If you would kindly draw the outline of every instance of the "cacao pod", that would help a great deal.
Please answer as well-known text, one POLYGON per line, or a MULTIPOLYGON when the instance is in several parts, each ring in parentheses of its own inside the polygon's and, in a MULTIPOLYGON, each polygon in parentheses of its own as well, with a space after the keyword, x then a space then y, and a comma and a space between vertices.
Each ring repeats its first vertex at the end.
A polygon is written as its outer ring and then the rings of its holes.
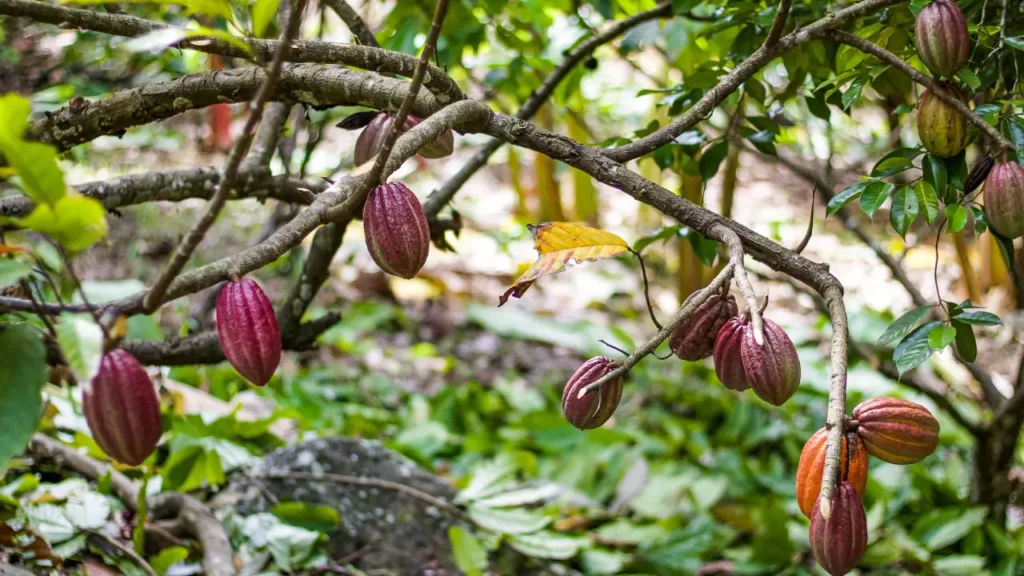
POLYGON ((969 194, 979 187, 987 178, 995 164, 995 159, 991 156, 987 156, 975 164, 972 168, 964 184, 964 193, 969 194))
MULTIPOLYGON (((382 149, 388 134, 394 122, 394 115, 390 113, 380 113, 371 120, 357 139, 355 150, 355 162, 357 166, 372 160, 382 149)), ((448 129, 434 140, 423 145, 417 153, 426 158, 441 158, 451 154, 454 147, 454 138, 452 130, 448 129)), ((408 114, 400 133, 405 132, 420 123, 421 119, 408 114)))
POLYGON ((227 360, 236 371, 254 385, 263 386, 270 380, 279 365, 281 354, 281 338, 278 323, 271 303, 257 283, 249 278, 226 283, 218 296, 216 304, 216 325, 221 347, 227 360))
POLYGON ((717 294, 713 294, 671 333, 669 340, 670 348, 676 356, 685 361, 697 361, 711 356, 713 352, 715 339, 721 327, 728 319, 737 315, 738 310, 735 298, 728 294, 724 298, 717 294))
MULTIPOLYGON (((819 429, 806 443, 800 457, 796 474, 796 490, 798 505, 805 516, 809 517, 820 493, 826 456, 827 428, 819 429)), ((863 495, 866 486, 869 463, 868 455, 862 439, 854 432, 847 432, 842 442, 840 460, 841 466, 840 479, 851 483, 859 495, 863 495)))
POLYGON ((726 387, 736 390, 753 388, 756 395, 763 400, 780 407, 794 394, 800 383, 801 368, 795 347, 783 329, 771 320, 763 317, 764 345, 759 347, 754 338, 754 332, 749 315, 745 314, 728 320, 720 331, 715 343, 715 361, 716 373, 726 387), (739 359, 739 368, 736 362, 737 351, 739 359))
POLYGON ((965 65, 969 57, 969 35, 966 21, 963 14, 957 4, 950 0, 935 0, 926 6, 918 13, 915 24, 916 44, 920 59, 934 75, 952 78, 965 65))
POLYGON ((809 537, 813 554, 820 565, 832 576, 843 576, 854 568, 866 549, 867 539, 867 528, 866 515, 860 497, 850 482, 841 482, 837 489, 837 493, 831 504, 831 516, 826 520, 822 518, 819 503, 814 504, 810 519, 809 537))
POLYGON ((579 391, 586 386, 595 382, 610 372, 614 367, 612 361, 605 357, 594 357, 582 364, 570 378, 563 389, 562 400, 563 413, 570 424, 581 430, 599 428, 611 417, 621 400, 623 381, 621 377, 607 383, 597 390, 579 398, 579 391))
MULTIPOLYGON (((954 156, 963 151, 967 143, 967 121, 964 115, 949 104, 937 97, 929 90, 925 90, 919 101, 918 110, 917 125, 920 139, 925 148, 934 155, 945 158, 954 156)), ((941 83, 944 89, 966 105, 966 100, 960 90, 950 83, 941 83)), ((935 191, 940 195, 944 191, 935 191)))
POLYGON ((102 358, 99 371, 83 388, 83 411, 93 438, 102 450, 114 459, 127 465, 138 466, 156 449, 162 434, 159 400, 153 384, 143 366, 127 351, 116 349, 106 353, 102 358))
POLYGON ((863 439, 868 453, 884 461, 895 464, 909 464, 917 462, 933 453, 938 444, 939 424, 926 407, 910 402, 892 397, 879 397, 861 403, 854 409, 852 417, 858 424, 857 433, 863 439))
POLYGON ((992 168, 985 181, 984 190, 984 209, 987 221, 994 231, 1003 236, 1012 239, 1024 236, 1024 167, 1014 161, 998 163, 992 168))
POLYGON ((364 204, 363 215, 366 245, 373 260, 384 272, 407 279, 414 278, 427 259, 430 243, 429 227, 420 202, 409 188, 399 182, 390 182, 377 187, 371 191, 364 204))

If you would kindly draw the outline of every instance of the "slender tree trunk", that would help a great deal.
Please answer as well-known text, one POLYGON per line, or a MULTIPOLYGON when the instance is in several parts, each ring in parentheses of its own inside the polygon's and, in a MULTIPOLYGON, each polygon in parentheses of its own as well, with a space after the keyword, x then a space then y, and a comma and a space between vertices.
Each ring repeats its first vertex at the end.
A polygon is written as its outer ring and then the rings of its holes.
MULTIPOLYGON (((555 164, 551 158, 541 153, 536 153, 534 162, 536 190, 539 201, 539 219, 544 222, 559 221, 564 221, 565 217, 561 202, 559 184, 555 172, 555 164)), ((537 113, 540 126, 550 131, 553 127, 553 119, 550 106, 546 105, 537 113)))
MULTIPOLYGON (((569 168, 572 174, 575 209, 575 216, 577 220, 584 221, 594 226, 600 226, 599 217, 597 190, 591 177, 587 174, 575 168, 569 168)), ((588 137, 585 127, 578 121, 576 116, 572 114, 567 114, 566 119, 569 137, 581 142, 587 141, 588 137)))
MULTIPOLYGON (((693 248, 689 239, 681 238, 677 240, 679 261, 678 280, 679 301, 684 301, 688 296, 704 286, 704 265, 693 248)), ((700 176, 681 173, 681 184, 680 191, 682 197, 701 206, 702 202, 703 181, 700 176)))

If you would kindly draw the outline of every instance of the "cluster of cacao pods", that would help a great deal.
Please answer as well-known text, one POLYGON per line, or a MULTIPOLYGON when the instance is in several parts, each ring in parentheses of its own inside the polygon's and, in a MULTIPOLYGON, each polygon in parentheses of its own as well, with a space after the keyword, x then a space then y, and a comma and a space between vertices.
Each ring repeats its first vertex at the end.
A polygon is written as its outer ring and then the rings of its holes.
MULTIPOLYGON (((915 23, 916 45, 921 60, 935 76, 950 80, 966 64, 969 56, 969 37, 966 21, 956 2, 949 0, 934 0, 918 13, 915 23)), ((919 99, 917 124, 919 136, 924 146, 930 153, 943 158, 956 156, 967 146, 967 121, 965 116, 950 104, 935 96, 930 90, 926 90, 919 99)), ((966 105, 967 101, 963 94, 952 82, 941 82, 942 89, 966 105)))
POLYGON ((738 391, 751 389, 763 400, 777 406, 784 404, 795 392, 800 382, 800 365, 795 346, 782 328, 768 318, 763 318, 764 344, 757 344, 749 312, 739 315, 735 298, 730 295, 713 294, 670 334, 669 345, 674 354, 684 361, 697 361, 713 355, 716 373, 719 379, 727 388, 738 391))
POLYGON ((851 571, 864 553, 867 541, 867 524, 862 498, 866 486, 870 455, 893 464, 909 464, 917 462, 933 453, 938 443, 939 424, 926 407, 897 398, 883 397, 866 401, 855 407, 841 443, 840 458, 840 483, 830 505, 831 514, 827 519, 822 516, 820 497, 826 458, 827 427, 820 429, 806 442, 800 457, 796 477, 796 492, 799 508, 810 520, 809 536, 813 553, 819 564, 832 576, 841 576, 851 571))

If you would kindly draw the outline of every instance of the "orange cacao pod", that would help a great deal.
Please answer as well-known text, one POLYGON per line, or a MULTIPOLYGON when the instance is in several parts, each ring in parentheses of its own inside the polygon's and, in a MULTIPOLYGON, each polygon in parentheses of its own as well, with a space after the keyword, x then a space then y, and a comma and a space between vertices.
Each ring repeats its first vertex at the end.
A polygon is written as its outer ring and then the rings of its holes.
POLYGON ((867 529, 866 516, 860 496, 849 482, 842 482, 837 488, 837 493, 831 504, 831 516, 826 520, 822 518, 819 503, 814 504, 811 516, 809 535, 812 551, 819 564, 832 576, 843 576, 853 569, 865 551, 867 540, 867 529))
POLYGON ((93 438, 103 451, 116 460, 132 466, 140 465, 156 448, 162 434, 159 400, 152 382, 142 365, 127 351, 116 349, 105 354, 101 360, 100 369, 94 378, 83 386, 83 411, 93 438))
POLYGON ((605 357, 594 357, 582 364, 570 378, 563 389, 562 402, 563 412, 568 422, 577 428, 583 430, 601 427, 611 417, 621 400, 623 381, 621 377, 605 384, 599 389, 579 398, 578 393, 586 386, 595 382, 610 372, 614 367, 612 361, 605 357))
MULTIPOLYGON (((796 492, 798 504, 805 516, 809 517, 820 493, 826 456, 827 428, 823 427, 810 437, 802 450, 796 474, 796 492)), ((847 432, 842 442, 840 459, 841 465, 841 480, 849 481, 859 495, 863 495, 867 482, 869 459, 863 441, 855 432, 847 432)))
POLYGON ((228 361, 236 371, 253 384, 263 386, 270 380, 279 365, 281 354, 281 338, 278 323, 271 303, 257 283, 249 278, 227 283, 218 296, 216 304, 216 325, 222 351, 228 361))
POLYGON ((853 410, 853 418, 858 424, 857 433, 863 439, 868 453, 884 461, 896 464, 909 464, 917 462, 933 453, 938 444, 939 424, 926 407, 908 401, 889 397, 881 397, 862 402, 853 410))

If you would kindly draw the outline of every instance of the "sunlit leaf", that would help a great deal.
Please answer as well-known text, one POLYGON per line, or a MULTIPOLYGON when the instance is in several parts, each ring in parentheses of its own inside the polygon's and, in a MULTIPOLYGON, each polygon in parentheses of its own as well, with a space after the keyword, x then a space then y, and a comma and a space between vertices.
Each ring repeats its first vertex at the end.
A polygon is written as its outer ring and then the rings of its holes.
POLYGON ((0 260, 0 288, 2 288, 17 283, 20 279, 30 275, 33 270, 31 265, 19 261, 4 258, 0 260))
POLYGON ((929 332, 928 339, 929 346, 934 350, 941 350, 950 344, 956 336, 956 329, 951 326, 940 326, 935 328, 934 328, 929 332))
POLYGON ((879 338, 877 342, 877 346, 884 346, 903 337, 910 332, 919 321, 925 317, 932 307, 924 306, 912 310, 904 314, 890 324, 879 338))
POLYGON ((76 252, 87 248, 106 235, 107 230, 106 211, 102 204, 95 199, 75 194, 71 194, 60 199, 52 205, 46 204, 37 205, 29 216, 14 221, 19 225, 34 231, 49 235, 70 251, 76 252))
POLYGON ((901 237, 905 237, 907 231, 919 214, 919 208, 918 197, 909 186, 903 186, 894 194, 890 209, 890 222, 893 228, 901 237))
POLYGON ((929 336, 932 330, 941 325, 937 320, 922 325, 912 332, 895 348, 893 358, 900 376, 924 363, 932 354, 934 350, 929 344, 929 336))
POLYGON ((252 17, 253 35, 256 37, 263 37, 270 23, 273 21, 278 9, 281 0, 256 0, 252 9, 252 17))
POLYGON ((134 37, 126 42, 122 45, 125 49, 134 52, 145 52, 161 50, 185 38, 190 33, 182 28, 168 27, 166 28, 159 28, 141 36, 134 37))
POLYGON ((945 210, 947 221, 947 232, 954 233, 958 232, 964 228, 967 222, 968 214, 966 209, 962 205, 957 204, 947 206, 945 210))
POLYGON ((938 215, 938 199, 934 187, 929 183, 922 179, 917 182, 914 186, 914 191, 918 201, 919 209, 923 209, 923 213, 927 222, 931 223, 935 221, 938 215))
POLYGON ((310 530, 327 533, 335 531, 339 526, 341 519, 337 509, 330 506, 313 504, 302 502, 284 502, 274 506, 271 511, 275 516, 291 525, 310 530))
POLYGON ((90 380, 98 373, 103 351, 103 345, 104 335, 102 330, 90 315, 62 314, 56 329, 59 343, 69 366, 79 382, 86 382, 90 380))
POLYGON ((827 207, 827 215, 834 214, 847 203, 859 197, 870 184, 876 181, 864 181, 852 185, 845 188, 833 196, 829 201, 827 207))

